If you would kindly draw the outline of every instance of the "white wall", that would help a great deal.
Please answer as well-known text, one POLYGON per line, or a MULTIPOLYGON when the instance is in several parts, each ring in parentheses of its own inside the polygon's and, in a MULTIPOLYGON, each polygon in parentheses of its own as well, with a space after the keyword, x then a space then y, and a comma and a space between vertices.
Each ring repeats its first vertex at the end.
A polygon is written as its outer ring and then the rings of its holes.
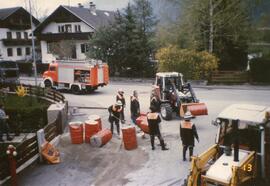
POLYGON ((9 46, 7 47, 2 44, 2 42, 0 42, 0 48, 2 56, 2 59, 7 60, 17 61, 18 60, 27 60, 31 59, 32 47, 29 46, 9 46), (12 56, 8 56, 7 51, 8 48, 12 48, 13 52, 13 55, 12 56), (22 52, 22 55, 20 56, 17 55, 17 48, 21 48, 22 52), (25 51, 27 47, 31 48, 30 49, 30 55, 26 55, 26 51, 25 51))
POLYGON ((86 55, 85 54, 81 52, 81 44, 87 43, 89 41, 86 40, 84 41, 77 41, 76 44, 76 51, 77 59, 83 60, 86 59, 86 55))
POLYGON ((54 59, 55 61, 55 57, 51 54, 48 54, 47 51, 47 42, 45 41, 40 41, 41 49, 42 64, 43 63, 51 63, 54 59))
MULTIPOLYGON (((48 54, 47 51, 47 42, 45 41, 41 41, 41 49, 42 59, 42 63, 50 63, 56 59, 54 55, 52 54, 48 54)), ((76 51, 77 59, 82 60, 86 59, 86 55, 85 54, 81 52, 81 44, 87 43, 88 42, 87 40, 83 41, 79 40, 81 41, 75 41, 76 45, 76 51)))
POLYGON ((74 34, 75 30, 75 25, 80 25, 81 27, 81 32, 93 32, 94 30, 89 26, 83 22, 75 22, 59 23, 52 22, 50 23, 44 28, 42 32, 43 34, 46 33, 59 33, 58 30, 58 26, 66 25, 67 24, 71 24, 72 26, 72 31, 74 34))
POLYGON ((21 32, 21 39, 25 39, 24 36, 24 32, 27 32, 28 34, 28 39, 32 38, 30 36, 31 31, 30 29, 26 30, 17 30, 5 28, 0 28, 0 40, 3 39, 7 39, 7 32, 11 32, 12 34, 12 39, 17 39, 16 32, 21 32))

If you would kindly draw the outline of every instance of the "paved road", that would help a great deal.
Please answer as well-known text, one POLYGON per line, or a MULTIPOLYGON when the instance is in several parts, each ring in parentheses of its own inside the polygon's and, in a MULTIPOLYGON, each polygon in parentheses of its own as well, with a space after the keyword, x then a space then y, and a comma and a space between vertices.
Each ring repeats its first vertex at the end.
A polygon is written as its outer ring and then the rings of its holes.
MULTIPOLYGON (((102 179, 98 177, 99 181, 95 183, 95 178, 86 175, 80 174, 80 171, 76 172, 77 179, 76 184, 82 185, 92 183, 99 185, 179 185, 188 173, 189 166, 189 162, 182 162, 179 134, 179 120, 173 119, 172 121, 166 122, 162 121, 162 132, 170 150, 164 152, 158 148, 154 152, 150 148, 150 142, 149 138, 144 140, 139 139, 139 150, 129 152, 123 158, 132 156, 138 157, 129 160, 134 162, 141 158, 139 166, 123 166, 121 161, 117 164, 112 164, 118 173, 115 177, 109 176, 108 171, 113 171, 110 169, 102 169, 102 167, 96 168, 103 175, 102 179), (142 153, 144 156, 140 156, 142 153)), ((216 127, 211 125, 211 121, 217 116, 220 111, 230 104, 239 103, 243 103, 265 105, 270 105, 270 90, 241 88, 235 89, 221 88, 217 89, 209 88, 195 88, 196 95, 201 101, 206 103, 209 111, 209 116, 196 117, 195 121, 200 138, 200 143, 196 145, 194 154, 198 154, 207 149, 210 145, 214 143, 216 127)), ((125 92, 127 103, 126 118, 129 119, 129 97, 134 89, 139 92, 139 97, 142 111, 148 111, 151 86, 150 84, 138 83, 113 82, 109 86, 102 88, 90 95, 74 95, 66 93, 64 94, 71 106, 96 106, 107 107, 115 101, 115 95, 118 89, 122 88, 125 92)), ((38 176, 29 171, 20 178, 23 185, 32 185, 41 184, 46 185, 46 181, 41 182, 41 176, 45 181, 51 175, 43 172, 38 176)), ((74 180, 67 176, 68 168, 66 173, 63 169, 61 174, 65 175, 61 181, 54 180, 57 184, 66 183, 62 185, 74 185, 74 180)), ((107 119, 107 112, 100 110, 80 110, 88 114, 96 112, 102 116, 105 123, 107 119)), ((83 120, 83 117, 78 117, 71 120, 83 120)), ((117 140, 113 142, 120 144, 117 140)), ((37 171, 43 170, 40 167, 37 171)), ((105 156, 107 159, 111 156, 105 156)), ((89 170, 94 167, 89 167, 89 170)), ((55 170, 60 169, 56 167, 55 170)), ((99 166, 97 163, 95 166, 99 166)))

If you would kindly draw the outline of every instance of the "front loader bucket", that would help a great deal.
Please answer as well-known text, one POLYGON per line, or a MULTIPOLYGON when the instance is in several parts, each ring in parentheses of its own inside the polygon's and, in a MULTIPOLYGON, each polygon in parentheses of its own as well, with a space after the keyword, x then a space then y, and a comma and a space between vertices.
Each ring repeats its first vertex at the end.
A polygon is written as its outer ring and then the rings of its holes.
POLYGON ((180 111, 180 117, 184 117, 184 114, 188 111, 190 111, 193 116, 208 115, 208 110, 205 104, 206 103, 184 103, 186 104, 181 104, 180 111))

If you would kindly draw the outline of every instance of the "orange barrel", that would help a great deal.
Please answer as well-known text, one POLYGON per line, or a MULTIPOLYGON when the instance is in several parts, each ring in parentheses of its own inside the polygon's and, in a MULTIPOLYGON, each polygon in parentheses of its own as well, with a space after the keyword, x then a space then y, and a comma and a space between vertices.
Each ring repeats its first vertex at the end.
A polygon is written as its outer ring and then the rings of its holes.
POLYGON ((70 122, 69 125, 70 135, 71 139, 71 143, 74 144, 82 144, 83 142, 83 123, 81 122, 70 122))
POLYGON ((208 110, 205 104, 206 103, 185 103, 187 104, 182 104, 180 110, 180 115, 182 118, 187 111, 190 111, 193 116, 208 115, 208 110))
POLYGON ((149 130, 148 123, 147 119, 145 119, 138 125, 144 133, 149 134, 149 130))
POLYGON ((86 121, 85 122, 85 141, 86 143, 90 143, 90 139, 92 136, 100 131, 99 128, 98 122, 93 120, 88 120, 86 121))
POLYGON ((135 127, 133 127, 129 126, 131 127, 126 127, 122 128, 123 140, 125 149, 128 150, 132 150, 137 148, 137 142, 136 131, 135 127))
POLYGON ((91 115, 87 118, 90 120, 93 120, 98 122, 99 128, 99 130, 102 130, 102 124, 100 116, 96 115, 91 115))
POLYGON ((91 137, 90 140, 91 145, 95 147, 100 147, 104 145, 111 140, 112 136, 111 130, 107 129, 106 129, 99 131, 99 132, 91 137))

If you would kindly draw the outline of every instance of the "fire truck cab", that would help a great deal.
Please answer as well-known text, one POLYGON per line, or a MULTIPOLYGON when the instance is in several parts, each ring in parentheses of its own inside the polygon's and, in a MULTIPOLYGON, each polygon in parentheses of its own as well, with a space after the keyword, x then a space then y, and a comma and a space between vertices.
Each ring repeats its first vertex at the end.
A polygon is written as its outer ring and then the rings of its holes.
POLYGON ((100 61, 94 60, 88 61, 58 61, 54 62, 49 65, 49 69, 43 73, 43 78, 44 86, 48 88, 71 90, 73 94, 78 94, 82 92, 91 92, 95 90, 100 86, 102 87, 108 84, 109 80, 109 72, 108 65, 100 61))

